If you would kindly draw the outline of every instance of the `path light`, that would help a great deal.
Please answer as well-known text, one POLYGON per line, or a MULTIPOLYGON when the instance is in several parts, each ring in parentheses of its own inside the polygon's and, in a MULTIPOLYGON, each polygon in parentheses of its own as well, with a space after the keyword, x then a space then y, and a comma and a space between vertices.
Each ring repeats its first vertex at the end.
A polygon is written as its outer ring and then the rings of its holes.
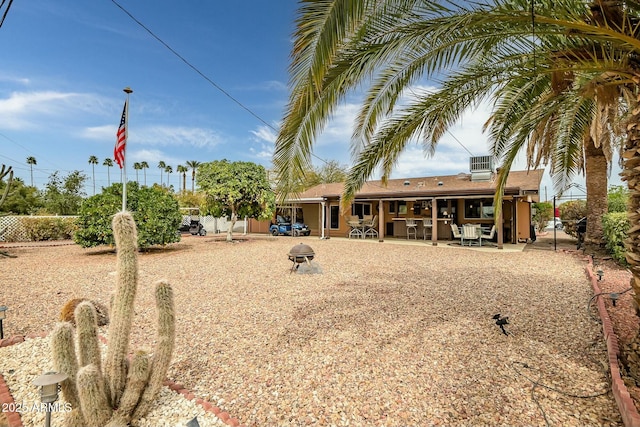
POLYGON ((51 419, 51 409, 49 404, 56 402, 58 398, 58 394, 60 387, 60 383, 64 381, 68 378, 68 374, 50 371, 45 373, 34 380, 33 384, 40 387, 40 395, 42 403, 46 404, 46 408, 45 427, 50 427, 51 419))
POLYGON ((602 269, 598 269, 596 272, 597 278, 598 276, 598 281, 601 281, 604 275, 604 271, 602 269))
POLYGON ((6 316, 6 312, 8 308, 9 307, 2 305, 4 306, 0 306, 0 339, 2 339, 4 338, 3 329, 3 320, 4 320, 6 316))

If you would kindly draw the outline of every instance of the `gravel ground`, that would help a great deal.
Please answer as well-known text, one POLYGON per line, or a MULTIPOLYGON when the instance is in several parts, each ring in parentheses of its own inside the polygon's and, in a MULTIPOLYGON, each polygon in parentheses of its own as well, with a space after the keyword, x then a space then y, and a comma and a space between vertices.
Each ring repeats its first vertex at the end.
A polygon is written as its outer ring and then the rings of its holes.
MULTIPOLYGON (((163 277, 174 285, 178 315, 176 350, 168 376, 250 426, 347 425, 425 426, 436 425, 599 426, 622 425, 609 385, 606 354, 600 326, 584 310, 592 294, 584 273, 584 262, 577 257, 549 251, 503 252, 483 251, 419 244, 410 245, 339 239, 285 238, 256 239, 230 244, 207 237, 185 237, 181 243, 140 255, 140 280, 132 347, 152 347, 155 332, 152 284, 163 277), (324 272, 318 275, 291 274, 286 253, 301 240, 311 245, 324 272), (509 317, 508 336, 501 333, 492 316, 498 313, 509 317)), ((10 335, 52 330, 63 303, 75 297, 87 297, 106 304, 115 281, 115 253, 101 249, 84 250, 73 246, 13 248, 9 250, 18 258, 0 258, 0 303, 10 306, 4 332, 10 335)), ((0 359, 7 358, 7 351, 0 348, 0 359)))

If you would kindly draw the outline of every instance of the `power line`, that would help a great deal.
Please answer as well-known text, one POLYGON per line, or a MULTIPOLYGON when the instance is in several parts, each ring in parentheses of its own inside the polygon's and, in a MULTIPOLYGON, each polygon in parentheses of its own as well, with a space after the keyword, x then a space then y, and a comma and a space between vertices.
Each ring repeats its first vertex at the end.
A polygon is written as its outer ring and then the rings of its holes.
MULTIPOLYGON (((244 104, 215 82, 184 57, 158 36, 125 8, 115 0, 110 0, 120 9, 136 23, 173 54, 204 79, 219 91, 266 126, 277 133, 278 129, 273 126, 244 104)), ((311 155, 325 163, 329 163, 327 161, 312 153, 311 155)))

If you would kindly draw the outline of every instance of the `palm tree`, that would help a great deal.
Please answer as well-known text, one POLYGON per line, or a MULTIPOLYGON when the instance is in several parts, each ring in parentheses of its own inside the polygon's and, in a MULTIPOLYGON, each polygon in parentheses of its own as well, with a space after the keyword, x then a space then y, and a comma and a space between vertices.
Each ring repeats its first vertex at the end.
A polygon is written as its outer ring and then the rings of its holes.
POLYGON ((136 181, 139 185, 139 182, 138 171, 142 169, 142 167, 141 163, 138 162, 134 162, 133 167, 136 172, 136 181))
POLYGON ((637 300, 640 304, 640 190, 635 184, 640 180, 640 120, 640 109, 635 95, 640 89, 640 64, 636 59, 640 51, 640 27, 635 23, 640 12, 640 4, 626 1, 614 2, 595 1, 586 8, 583 1, 571 0, 559 3, 551 0, 495 0, 486 4, 467 3, 386 0, 355 2, 335 1, 305 2, 300 10, 290 69, 292 86, 289 102, 277 141, 273 158, 282 198, 289 192, 289 186, 309 168, 314 140, 335 109, 354 87, 369 87, 354 126, 352 145, 355 161, 345 185, 343 203, 348 203, 355 193, 379 165, 386 180, 398 158, 410 141, 420 140, 427 155, 432 155, 444 132, 468 110, 484 99, 507 95, 499 90, 515 79, 529 80, 534 85, 544 83, 537 78, 544 75, 553 84, 568 84, 566 97, 578 95, 582 111, 570 108, 574 115, 556 112, 557 118, 537 110, 521 117, 530 124, 519 133, 508 131, 522 126, 511 113, 491 123, 494 154, 500 155, 501 168, 498 174, 496 204, 498 209, 508 174, 517 152, 530 140, 534 158, 551 160, 558 167, 566 169, 556 174, 567 177, 578 170, 576 159, 592 155, 591 147, 602 148, 605 157, 616 148, 601 144, 599 127, 623 116, 628 124, 623 152, 623 178, 629 181, 629 219, 632 226, 629 236, 627 257, 633 268, 637 300), (421 93, 406 101, 407 90, 422 79, 445 75, 452 70, 457 71, 444 80, 461 82, 459 101, 443 106, 435 113, 437 95, 421 93), (551 124, 555 119, 570 127, 547 133, 543 123, 551 124), (541 146, 534 142, 557 138, 555 142, 541 146), (619 108, 612 114, 605 112, 615 103, 619 108), (582 136, 576 129, 594 128, 582 136), (500 135, 514 145, 501 145, 500 135))
POLYGON ((182 165, 178 165, 177 168, 177 172, 182 174, 182 192, 185 193, 186 191, 186 174, 188 171, 189 170, 188 167, 182 165))
POLYGON ((187 167, 191 168, 192 172, 192 192, 196 191, 195 190, 195 183, 196 171, 201 162, 194 160, 186 161, 187 167))
POLYGON ((172 167, 169 165, 168 164, 165 168, 165 172, 167 173, 167 187, 171 186, 169 185, 170 175, 173 171, 172 167))
POLYGON ((114 166, 114 163, 112 159, 110 158, 105 158, 104 163, 103 161, 103 166, 105 166, 107 167, 108 177, 108 186, 110 186, 110 168, 114 166))
POLYGON ((158 166, 156 166, 160 169, 161 173, 161 186, 163 186, 163 173, 167 165, 166 164, 164 161, 159 161, 158 166))
POLYGON ((29 157, 27 157, 26 162, 29 166, 30 165, 31 184, 32 188, 34 186, 33 177, 33 165, 37 165, 37 162, 35 157, 31 156, 29 157))
POLYGON ((147 185, 146 180, 146 169, 150 168, 149 167, 149 165, 146 161, 142 161, 141 163, 140 161, 141 168, 143 169, 144 177, 144 183, 145 187, 147 185))
POLYGON ((93 189, 93 193, 95 196, 95 165, 98 164, 98 157, 91 155, 88 161, 88 163, 92 165, 92 173, 93 189))

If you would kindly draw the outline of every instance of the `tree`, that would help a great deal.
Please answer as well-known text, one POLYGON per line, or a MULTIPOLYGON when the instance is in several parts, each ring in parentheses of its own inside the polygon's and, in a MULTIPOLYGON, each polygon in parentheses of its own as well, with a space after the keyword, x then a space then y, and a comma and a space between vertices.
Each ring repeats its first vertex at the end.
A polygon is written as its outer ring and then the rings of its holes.
POLYGON ((35 187, 26 185, 20 178, 13 178, 12 182, 6 182, 0 179, 0 194, 7 192, 7 196, 0 205, 0 215, 4 214, 27 215, 36 213, 38 209, 44 206, 42 199, 38 191, 35 187), (7 190, 10 186, 10 191, 7 190))
POLYGON ((166 164, 164 161, 159 161, 158 165, 156 166, 160 169, 161 175, 161 182, 160 184, 162 187, 163 183, 163 173, 167 165, 166 164))
POLYGON ((93 191, 94 196, 96 192, 95 183, 95 165, 98 164, 98 159, 97 157, 92 155, 87 162, 92 165, 92 175, 93 191))
POLYGON ((142 169, 142 167, 141 163, 138 162, 134 162, 133 167, 136 172, 136 181, 139 185, 139 182, 138 171, 142 169))
POLYGON ((43 194, 44 204, 46 210, 51 214, 64 215, 77 215, 85 195, 82 189, 87 178, 87 176, 81 172, 76 170, 61 178, 58 171, 54 172, 50 177, 43 194))
POLYGON ((195 190, 195 185, 196 171, 199 166, 202 163, 196 160, 186 161, 187 166, 192 169, 192 187, 191 191, 194 192, 195 190))
POLYGON ((149 164, 145 161, 144 161, 140 163, 144 173, 144 183, 145 187, 147 185, 146 180, 146 169, 150 168, 149 167, 149 164))
MULTIPOLYGON (((565 85, 569 94, 594 103, 590 115, 575 111, 571 125, 587 118, 592 129, 610 123, 622 114, 628 123, 623 150, 623 176, 630 188, 629 219, 631 226, 627 255, 634 270, 634 286, 640 304, 640 188, 635 187, 640 178, 640 110, 637 106, 640 77, 640 65, 635 59, 640 51, 640 27, 635 23, 640 12, 640 5, 631 1, 587 3, 578 0, 556 1, 501 0, 479 3, 404 1, 377 1, 348 2, 336 1, 308 2, 301 6, 290 69, 292 85, 290 99, 276 144, 273 160, 283 197, 309 165, 314 138, 338 105, 352 89, 370 84, 354 127, 352 149, 356 160, 347 180, 342 200, 345 204, 379 165, 385 181, 406 144, 416 139, 421 140, 426 154, 433 154, 440 136, 467 111, 514 79, 530 80, 534 90, 540 76, 551 78, 552 84, 565 85), (435 104, 436 95, 422 93, 407 98, 405 91, 421 79, 444 76, 464 83, 459 101, 449 106, 435 104), (611 95, 616 101, 608 104, 611 95)), ((515 144, 500 160, 495 205, 498 210, 509 171, 517 153, 515 144)), ((567 149, 589 149, 584 140, 567 145, 567 149)), ((600 132, 589 132, 596 148, 602 142, 593 137, 600 132)), ((576 167, 570 155, 564 165, 569 168, 576 167)), ((554 152, 560 146, 552 143, 546 147, 554 152)), ((517 120, 508 120, 516 128, 521 125, 517 120)), ((530 135, 523 131, 521 141, 526 141, 530 135)), ((534 120, 534 114, 522 116, 534 120)))
POLYGON ((169 165, 168 164, 165 168, 165 172, 167 173, 167 187, 170 187, 169 180, 170 182, 170 175, 173 171, 172 167, 169 165))
POLYGON ((268 180, 266 171, 263 166, 248 162, 230 162, 225 160, 202 163, 198 169, 199 185, 205 197, 204 211, 217 217, 223 215, 230 216, 231 225, 228 230, 226 241, 232 241, 233 228, 238 217, 244 217, 268 219, 272 217, 275 209, 275 197, 268 180))
POLYGON ((105 166, 107 167, 108 179, 108 186, 110 186, 110 168, 114 166, 114 163, 112 159, 110 158, 105 158, 104 163, 103 161, 103 166, 105 166))
POLYGON ((188 171, 188 167, 186 167, 183 165, 178 165, 177 168, 177 172, 182 174, 182 191, 183 193, 186 192, 186 174, 188 171))
MULTIPOLYGON (((177 200, 163 187, 156 185, 149 187, 140 187, 137 182, 131 181, 127 183, 127 208, 132 213, 138 229, 138 247, 143 249, 153 245, 163 245, 181 240, 178 231, 182 219, 177 200)), ((122 185, 115 184, 110 187, 104 189, 102 193, 86 199, 82 205, 77 223, 79 228, 73 239, 83 247, 94 247, 100 245, 115 245, 111 224, 112 216, 120 211, 122 206, 122 185)))
POLYGON ((27 157, 26 162, 30 167, 31 182, 31 186, 34 186, 33 175, 33 165, 37 165, 37 162, 35 157, 31 156, 29 157, 27 157))

